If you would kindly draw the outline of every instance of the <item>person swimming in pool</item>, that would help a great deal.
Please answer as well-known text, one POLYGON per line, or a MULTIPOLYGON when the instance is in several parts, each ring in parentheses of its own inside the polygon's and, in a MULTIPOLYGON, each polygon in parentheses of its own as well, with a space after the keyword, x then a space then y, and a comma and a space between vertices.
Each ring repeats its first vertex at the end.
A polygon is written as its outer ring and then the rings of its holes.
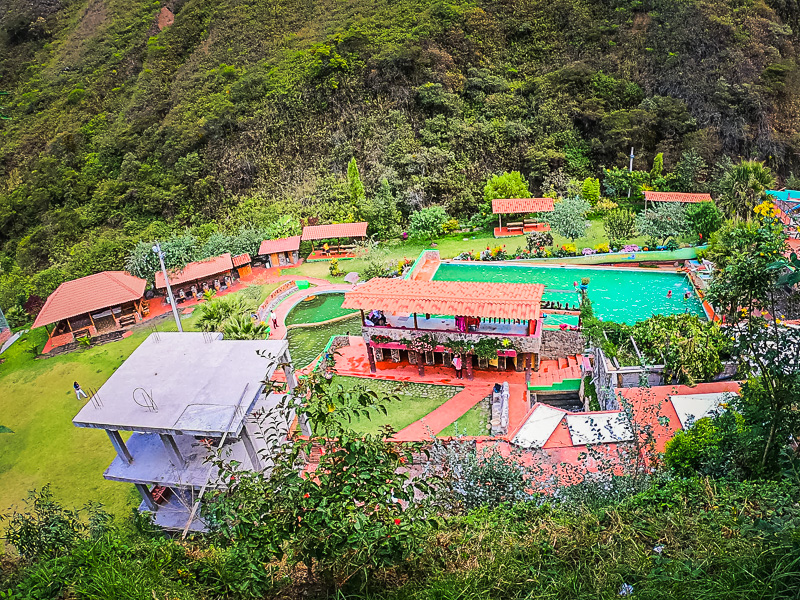
POLYGON ((684 300, 688 300, 691 296, 691 292, 690 291, 686 291, 684 295, 684 300))
POLYGON ((672 293, 673 293, 671 289, 670 289, 667 294, 667 298, 671 298, 672 297, 672 293))

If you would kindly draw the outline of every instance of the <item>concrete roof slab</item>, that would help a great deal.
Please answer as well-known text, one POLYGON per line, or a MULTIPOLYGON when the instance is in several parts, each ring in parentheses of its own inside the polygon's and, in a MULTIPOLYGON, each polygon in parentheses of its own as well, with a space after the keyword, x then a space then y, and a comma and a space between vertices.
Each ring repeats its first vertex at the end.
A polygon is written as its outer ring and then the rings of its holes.
POLYGON ((159 332, 149 336, 111 376, 73 420, 74 426, 146 432, 218 436, 225 432, 236 434, 241 428, 244 417, 262 394, 262 382, 270 378, 289 346, 286 340, 233 341, 197 332, 159 332))

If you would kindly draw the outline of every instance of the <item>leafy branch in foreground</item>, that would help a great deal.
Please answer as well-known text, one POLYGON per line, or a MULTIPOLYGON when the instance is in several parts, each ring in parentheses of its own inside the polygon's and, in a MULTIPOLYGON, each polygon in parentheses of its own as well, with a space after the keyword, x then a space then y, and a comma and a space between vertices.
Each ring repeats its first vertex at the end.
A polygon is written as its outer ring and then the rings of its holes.
POLYGON ((420 444, 401 444, 384 439, 393 433, 388 427, 381 435, 359 435, 348 426, 353 419, 370 418, 376 411, 386 413, 383 402, 397 398, 384 398, 363 386, 347 389, 314 373, 304 378, 293 392, 285 394, 274 410, 259 417, 266 448, 262 455, 269 468, 268 478, 259 472, 243 470, 238 463, 214 459, 220 473, 221 489, 205 506, 207 515, 220 542, 238 547, 259 560, 284 559, 291 565, 304 564, 310 578, 316 569, 328 586, 343 586, 355 576, 368 577, 374 570, 397 565, 423 550, 421 534, 433 522, 427 502, 419 500, 430 492, 430 483, 414 478, 411 466, 425 453, 420 444), (290 434, 286 425, 294 421, 307 425, 306 435, 290 434))

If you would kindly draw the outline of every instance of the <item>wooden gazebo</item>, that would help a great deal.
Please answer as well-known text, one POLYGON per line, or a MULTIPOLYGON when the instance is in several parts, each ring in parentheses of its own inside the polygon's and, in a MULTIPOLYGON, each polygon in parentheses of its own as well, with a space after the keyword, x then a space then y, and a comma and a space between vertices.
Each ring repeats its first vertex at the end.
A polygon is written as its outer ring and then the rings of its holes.
POLYGON ((55 324, 54 328, 48 331, 50 348, 67 344, 80 337, 92 337, 130 326, 140 322, 147 310, 147 303, 143 298, 147 282, 122 271, 107 271, 63 283, 50 295, 35 320, 33 328, 55 324))
POLYGON ((492 201, 492 212, 498 215, 500 225, 493 230, 495 238, 523 235, 535 231, 550 231, 549 224, 536 221, 535 219, 526 219, 516 222, 507 222, 506 227, 503 227, 502 214, 527 215, 531 213, 552 212, 554 208, 554 202, 552 198, 527 198, 523 199, 496 199, 492 201))
POLYGON ((312 241, 312 251, 307 260, 329 260, 333 258, 354 258, 354 244, 341 244, 341 240, 361 240, 366 239, 368 223, 364 222, 307 226, 302 231, 302 241, 312 241), (336 248, 329 247, 327 252, 315 250, 314 241, 330 240, 336 242, 336 248))

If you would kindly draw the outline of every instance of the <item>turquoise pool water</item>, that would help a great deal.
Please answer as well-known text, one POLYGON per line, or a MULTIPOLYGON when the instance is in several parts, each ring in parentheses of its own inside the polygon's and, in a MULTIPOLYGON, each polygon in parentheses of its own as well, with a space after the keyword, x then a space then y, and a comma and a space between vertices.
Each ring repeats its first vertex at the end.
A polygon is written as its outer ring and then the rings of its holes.
MULTIPOLYGON (((653 314, 675 314, 687 312, 706 317, 702 307, 686 275, 659 271, 578 268, 510 265, 491 265, 476 263, 442 263, 432 278, 438 281, 458 281, 524 283, 543 283, 546 287, 544 300, 575 306, 579 301, 579 295, 574 292, 574 281, 579 283, 584 276, 590 278, 588 292, 596 315, 605 320, 631 324, 648 318, 653 314), (686 291, 692 292, 689 300, 683 300, 686 291), (671 298, 666 297, 669 290, 673 290, 671 298), (567 290, 566 294, 555 290, 567 290)), ((547 321, 557 323, 559 317, 553 315, 547 321)))

